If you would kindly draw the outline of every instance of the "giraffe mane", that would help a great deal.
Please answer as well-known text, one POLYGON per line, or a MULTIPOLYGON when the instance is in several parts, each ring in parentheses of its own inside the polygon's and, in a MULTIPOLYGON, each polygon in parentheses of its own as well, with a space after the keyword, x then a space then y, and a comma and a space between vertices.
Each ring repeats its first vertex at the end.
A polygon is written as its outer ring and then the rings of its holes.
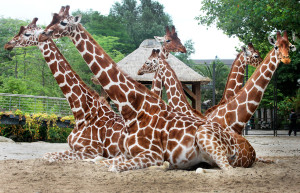
MULTIPOLYGON (((102 97, 104 99, 101 99, 100 95, 93 89, 87 86, 82 80, 79 76, 71 67, 67 67, 67 69, 71 71, 79 81, 81 85, 84 85, 85 86, 87 90, 89 95, 95 97, 96 99, 97 100, 102 103, 107 105, 107 107, 111 109, 111 108, 108 102, 102 97)), ((64 60, 65 63, 69 63, 68 62, 62 54, 58 48, 57 48, 52 39, 49 39, 49 41, 51 41, 56 48, 57 52, 61 55, 63 60, 64 60)))
MULTIPOLYGON (((151 91, 144 85, 135 80, 125 72, 121 69, 119 67, 111 58, 105 51, 104 53, 102 54, 106 56, 103 58, 108 58, 109 60, 112 64, 114 66, 132 83, 138 86, 136 87, 141 90, 143 92, 157 99, 160 99, 160 97, 156 94, 151 91)), ((94 44, 102 48, 94 39, 88 31, 79 23, 78 25, 79 29, 85 32, 89 38, 93 43, 94 44)))

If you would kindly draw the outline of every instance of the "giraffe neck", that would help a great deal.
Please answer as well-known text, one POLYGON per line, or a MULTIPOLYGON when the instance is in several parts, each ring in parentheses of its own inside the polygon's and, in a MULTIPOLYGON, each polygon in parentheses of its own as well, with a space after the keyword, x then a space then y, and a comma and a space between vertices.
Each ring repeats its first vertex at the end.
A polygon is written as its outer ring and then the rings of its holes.
POLYGON ((168 59, 169 53, 171 52, 167 51, 167 49, 163 46, 162 45, 162 49, 159 54, 159 57, 163 59, 168 59))
POLYGON ((161 71, 157 70, 155 73, 152 83, 151 91, 155 93, 156 94, 161 97, 162 95, 162 75, 161 71))
POLYGON ((223 95, 219 103, 216 105, 208 109, 205 113, 206 116, 210 114, 219 106, 227 102, 229 99, 230 98, 236 95, 238 91, 242 88, 243 83, 244 75, 246 64, 246 59, 243 55, 243 52, 240 52, 237 56, 235 60, 232 65, 232 67, 228 75, 228 76, 225 88, 223 94, 223 95))
MULTIPOLYGON (((158 95, 159 96, 163 95, 162 94, 162 86, 163 82, 162 77, 163 77, 163 73, 162 71, 158 69, 155 73, 154 78, 152 82, 152 84, 151 91, 158 95)), ((160 51, 159 56, 159 58, 164 60, 168 58, 169 54, 169 53, 165 47, 163 45, 162 47, 162 51, 160 51)))
POLYGON ((159 65, 158 69, 155 73, 155 77, 158 77, 153 80, 153 85, 159 85, 160 87, 161 88, 156 87, 157 90, 162 90, 162 81, 164 85, 166 90, 168 99, 168 103, 170 107, 177 111, 185 114, 185 115, 197 117, 203 119, 203 117, 201 113, 193 109, 189 103, 184 92, 184 90, 181 83, 177 77, 176 73, 174 71, 166 61, 162 59, 159 59, 159 65))
POLYGON ((262 63, 255 71, 245 85, 237 94, 235 97, 231 98, 229 102, 218 107, 216 114, 212 115, 215 117, 208 119, 217 119, 217 117, 225 117, 226 121, 225 127, 232 127, 236 132, 240 133, 255 111, 258 107, 262 99, 264 93, 274 73, 277 68, 280 61, 278 59, 274 49, 272 49, 268 54, 262 63))
POLYGON ((73 33, 70 37, 90 69, 94 73, 95 77, 100 83, 105 91, 118 108, 127 125, 128 123, 129 125, 131 121, 137 117, 138 113, 142 110, 149 113, 150 109, 145 107, 150 103, 160 104, 160 108, 166 108, 165 103, 155 94, 150 91, 143 85, 137 82, 130 77, 117 67, 115 63, 103 49, 82 26, 80 23, 76 28, 76 32, 73 33))
MULTIPOLYGON (((100 102, 100 96, 94 91, 89 88, 72 69, 70 65, 61 53, 52 40, 47 41, 39 44, 38 46, 42 53, 52 73, 68 102, 70 106, 75 119, 76 119, 76 124, 80 124, 86 119, 85 115, 89 112, 95 111, 95 107, 98 110, 104 108, 107 109, 110 108, 100 102), (97 108, 100 106, 103 108, 97 108)), ((101 114, 99 111, 96 113, 101 114)))
POLYGON ((232 67, 227 79, 227 81, 223 95, 223 96, 220 102, 221 103, 228 101, 229 98, 236 95, 237 93, 242 87, 244 76, 245 69, 246 65, 246 61, 244 55, 243 57, 243 52, 240 52, 232 65, 232 67))

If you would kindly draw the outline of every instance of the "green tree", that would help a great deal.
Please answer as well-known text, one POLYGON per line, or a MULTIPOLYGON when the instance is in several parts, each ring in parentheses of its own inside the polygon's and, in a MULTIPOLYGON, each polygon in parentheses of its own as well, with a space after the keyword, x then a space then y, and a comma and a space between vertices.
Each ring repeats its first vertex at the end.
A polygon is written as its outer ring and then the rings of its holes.
POLYGON ((76 11, 72 13, 72 15, 76 15, 81 14, 82 16, 81 22, 90 34, 100 36, 106 36, 117 37, 120 44, 114 46, 113 49, 125 54, 129 54, 130 53, 134 50, 135 46, 130 42, 132 42, 130 37, 127 32, 125 27, 123 24, 121 19, 112 15, 105 16, 98 12, 99 11, 93 11, 91 8, 89 11, 83 12, 79 10, 76 11))
MULTIPOLYGON (((215 81, 216 79, 215 85, 216 103, 218 103, 221 99, 223 95, 224 90, 226 83, 227 78, 230 71, 230 68, 227 66, 222 62, 217 59, 210 64, 205 64, 193 65, 193 69, 201 75, 205 77, 209 77, 212 81, 213 80, 213 63, 215 63, 215 81)), ((212 89, 206 89, 201 90, 201 93, 202 101, 209 100, 213 99, 212 98, 212 89)), ((212 88, 212 82, 208 85, 211 88, 212 88)))
POLYGON ((175 56, 183 62, 188 65, 194 65, 195 63, 194 61, 190 59, 191 54, 194 54, 195 52, 194 46, 194 42, 190 39, 191 40, 187 40, 184 44, 185 47, 187 52, 185 53, 175 53, 175 56))
POLYGON ((140 0, 140 4, 138 5, 136 0, 123 0, 121 3, 117 2, 113 5, 110 11, 110 15, 119 18, 125 26, 126 30, 130 37, 132 42, 135 46, 136 49, 143 40, 149 38, 153 38, 153 36, 161 36, 165 34, 165 26, 171 25, 172 23, 170 16, 164 12, 164 7, 159 3, 155 1, 149 0, 140 0))

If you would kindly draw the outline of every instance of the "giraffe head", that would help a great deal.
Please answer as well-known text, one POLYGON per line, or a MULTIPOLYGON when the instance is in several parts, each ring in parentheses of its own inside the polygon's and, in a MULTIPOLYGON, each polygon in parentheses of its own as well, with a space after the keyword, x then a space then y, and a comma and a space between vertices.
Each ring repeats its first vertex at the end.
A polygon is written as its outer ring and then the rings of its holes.
POLYGON ((269 41, 271 45, 273 45, 275 50, 275 54, 276 54, 279 60, 285 64, 289 64, 291 61, 290 57, 289 56, 289 51, 295 51, 296 49, 296 47, 289 42, 287 33, 285 30, 282 37, 280 32, 277 32, 277 39, 276 41, 273 37, 269 37, 269 41))
POLYGON ((53 14, 53 18, 50 24, 45 28, 44 32, 40 35, 39 40, 41 42, 46 40, 49 38, 58 38, 66 36, 70 36, 75 29, 76 27, 79 23, 81 19, 81 15, 75 16, 73 16, 69 15, 69 12, 70 6, 67 5, 66 7, 62 6, 59 12, 60 13, 55 13, 53 14))
POLYGON ((159 64, 158 59, 159 61, 159 56, 160 50, 158 49, 153 49, 151 54, 150 56, 140 69, 138 71, 138 75, 142 75, 146 73, 151 73, 155 72, 158 68, 159 64))
POLYGON ((38 45, 38 37, 39 35, 42 31, 42 29, 36 26, 36 21, 37 23, 38 18, 34 18, 30 24, 26 26, 21 26, 18 34, 11 40, 5 44, 4 48, 7 50, 11 50, 15 47, 22 47, 33 46, 38 45))
POLYGON ((186 53, 186 48, 182 45, 181 41, 178 37, 174 26, 172 26, 172 28, 171 32, 168 26, 166 28, 166 32, 165 36, 161 37, 155 36, 153 37, 159 42, 163 42, 163 46, 166 50, 168 52, 177 52, 186 53))
POLYGON ((260 65, 260 64, 263 60, 260 55, 258 50, 255 50, 255 49, 252 43, 249 43, 248 46, 248 48, 245 48, 243 45, 242 48, 243 53, 244 51, 244 56, 246 59, 247 64, 249 64, 254 67, 256 67, 260 65))

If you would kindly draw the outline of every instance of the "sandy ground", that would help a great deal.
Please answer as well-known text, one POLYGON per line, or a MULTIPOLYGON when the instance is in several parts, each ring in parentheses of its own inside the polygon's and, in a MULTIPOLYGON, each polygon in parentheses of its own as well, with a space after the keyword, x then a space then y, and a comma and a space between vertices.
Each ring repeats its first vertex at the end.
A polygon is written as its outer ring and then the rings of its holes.
POLYGON ((247 138, 256 150, 258 156, 277 160, 276 164, 255 163, 251 168, 236 168, 227 172, 204 173, 200 174, 194 171, 174 170, 163 171, 161 170, 147 169, 118 173, 112 173, 92 163, 78 161, 76 162, 72 161, 56 163, 49 163, 40 159, 44 153, 68 149, 68 144, 52 144, 43 142, 27 143, 0 142, 0 192, 109 192, 300 192, 300 137, 294 137, 282 136, 278 137, 266 136, 248 136, 247 138))

